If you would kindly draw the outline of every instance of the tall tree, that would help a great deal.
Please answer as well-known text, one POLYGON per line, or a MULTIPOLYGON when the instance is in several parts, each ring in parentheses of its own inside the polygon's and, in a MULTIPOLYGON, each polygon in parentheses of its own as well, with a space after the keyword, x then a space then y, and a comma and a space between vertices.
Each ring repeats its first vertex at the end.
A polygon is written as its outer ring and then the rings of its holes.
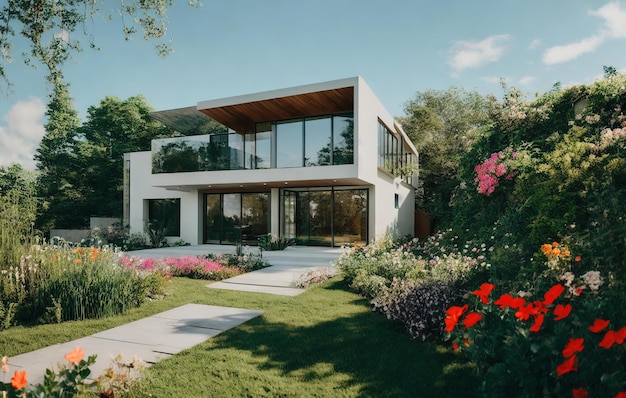
POLYGON ((80 201, 79 193, 75 189, 75 183, 78 177, 79 170, 75 166, 75 160, 74 147, 76 143, 76 131, 80 124, 77 111, 73 107, 72 99, 69 94, 67 85, 58 80, 54 85, 47 112, 48 121, 45 127, 45 133, 35 155, 38 170, 37 191, 42 200, 41 208, 37 223, 38 228, 45 232, 52 228, 69 228, 84 224, 85 220, 80 218, 74 208, 73 204, 80 201))
MULTIPOLYGON (((101 15, 103 20, 121 18, 123 31, 127 40, 137 33, 142 32, 144 39, 153 39, 157 41, 156 48, 160 55, 167 55, 171 50, 169 44, 163 41, 166 32, 167 18, 167 9, 175 3, 171 0, 120 0, 116 9, 109 0, 10 0, 0 7, 0 79, 5 83, 0 86, 0 93, 10 91, 11 83, 4 66, 11 61, 14 40, 18 35, 27 39, 31 47, 22 53, 24 62, 31 65, 42 64, 48 68, 48 80, 53 83, 62 78, 62 66, 75 53, 81 51, 82 47, 80 37, 85 38, 90 48, 98 48, 89 29, 89 24, 96 15, 101 15), (74 35, 77 30, 82 31, 83 35, 74 35)), ((190 6, 201 6, 200 0, 188 0, 190 6)))
POLYGON ((173 132, 149 116, 153 110, 143 96, 136 96, 123 100, 109 95, 101 101, 99 105, 89 107, 86 121, 78 130, 75 157, 76 164, 82 172, 82 178, 77 183, 77 189, 81 194, 84 201, 85 209, 89 209, 90 216, 121 217, 123 209, 123 153, 150 150, 152 139, 172 136, 173 132))
POLYGON ((445 91, 431 90, 417 93, 415 98, 405 104, 405 117, 398 118, 420 154, 420 180, 421 188, 418 194, 417 205, 436 214, 438 207, 448 203, 458 168, 460 156, 470 148, 479 132, 479 128, 489 123, 489 100, 475 91, 466 91, 460 88, 452 87, 445 91))

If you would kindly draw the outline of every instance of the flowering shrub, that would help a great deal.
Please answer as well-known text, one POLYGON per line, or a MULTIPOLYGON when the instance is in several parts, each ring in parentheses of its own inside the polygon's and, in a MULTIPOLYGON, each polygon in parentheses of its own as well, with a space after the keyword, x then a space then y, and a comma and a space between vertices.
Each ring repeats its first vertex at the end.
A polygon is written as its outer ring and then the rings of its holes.
POLYGON ((473 167, 476 174, 474 182, 478 183, 478 192, 487 196, 491 195, 502 180, 510 180, 525 167, 531 164, 532 160, 527 149, 514 150, 509 147, 501 151, 492 153, 491 156, 482 163, 473 167))
MULTIPOLYGON (((41 397, 50 398, 56 398, 82 396, 90 396, 113 397, 115 392, 125 392, 138 378, 144 363, 136 357, 130 363, 126 364, 121 361, 121 356, 116 357, 112 366, 107 369, 103 375, 99 376, 95 382, 87 382, 91 372, 90 367, 96 362, 96 355, 91 355, 85 361, 83 348, 77 347, 64 356, 67 363, 58 365, 58 370, 46 369, 43 382, 32 386, 28 386, 28 376, 26 371, 16 369, 9 383, 0 383, 0 391, 3 397, 37 398, 41 397)), ((2 357, 0 371, 6 375, 9 371, 9 357, 2 357)))
POLYGON ((198 257, 188 256, 175 258, 171 257, 163 259, 155 259, 149 258, 143 259, 136 257, 127 257, 123 256, 119 258, 120 263, 125 267, 140 272, 161 273, 171 277, 186 277, 195 279, 220 280, 232 277, 244 272, 250 271, 268 266, 269 264, 259 256, 246 253, 239 256, 233 255, 203 255, 198 257))
POLYGON ((322 283, 337 275, 338 271, 333 267, 318 267, 299 276, 297 280, 295 281, 294 286, 298 288, 302 288, 306 289, 314 285, 322 283))
POLYGON ((402 279, 394 279, 390 287, 383 287, 377 297, 372 300, 374 309, 384 314, 387 318, 401 322, 407 331, 411 338, 424 340, 429 337, 441 335, 441 323, 444 318, 444 310, 453 302, 454 292, 450 285, 442 281, 433 281, 418 283, 402 279))
MULTIPOLYGON (((624 345, 626 337, 626 327, 620 318, 610 319, 612 307, 601 295, 602 277, 595 271, 589 271, 575 283, 575 275, 564 274, 565 284, 555 283, 541 295, 539 291, 535 293, 520 292, 516 294, 504 293, 499 296, 491 294, 497 289, 493 284, 485 283, 472 292, 470 303, 459 306, 451 306, 446 311, 444 329, 455 350, 460 351, 476 364, 482 383, 482 394, 489 396, 509 396, 515 392, 521 396, 586 396, 611 397, 626 393, 626 367, 624 345)), ((541 246, 549 261, 561 256, 564 252, 553 249, 561 247, 554 244, 541 246)))

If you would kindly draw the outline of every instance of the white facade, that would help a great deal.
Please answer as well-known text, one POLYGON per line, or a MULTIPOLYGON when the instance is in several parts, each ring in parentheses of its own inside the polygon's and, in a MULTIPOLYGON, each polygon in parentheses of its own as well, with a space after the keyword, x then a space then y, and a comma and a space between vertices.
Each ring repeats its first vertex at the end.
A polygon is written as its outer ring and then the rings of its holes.
MULTIPOLYGON (((161 199, 178 199, 179 213, 179 232, 168 240, 182 239, 192 244, 213 243, 233 243, 237 236, 252 240, 260 232, 300 239, 302 244, 340 245, 352 239, 366 243, 385 233, 401 236, 414 233, 414 186, 416 177, 406 178, 395 175, 402 162, 417 163, 417 152, 401 127, 385 109, 361 77, 340 80, 222 99, 199 102, 196 109, 228 127, 231 135, 247 145, 237 147, 237 156, 251 162, 253 166, 240 165, 229 170, 189 171, 165 171, 153 169, 153 160, 157 158, 156 150, 125 154, 127 188, 124 217, 132 232, 143 232, 151 210, 149 204, 161 199), (283 136, 276 132, 283 125, 302 126, 302 137, 294 133, 293 157, 303 163, 299 166, 275 167, 281 161, 278 146, 283 136), (331 132, 327 150, 319 142, 326 142, 313 136, 314 131, 306 122, 320 119, 332 127, 352 121, 348 135, 353 133, 353 143, 339 143, 339 133, 331 132), (264 218, 252 202, 256 195, 269 203, 261 208, 269 213, 266 221, 257 221, 256 234, 246 232, 246 217, 264 218), (332 164, 311 166, 306 155, 308 140, 316 146, 318 159, 327 151, 332 164), (261 125, 271 126, 269 153, 264 168, 257 167, 261 149, 268 141, 262 141, 261 125), (340 150, 353 156, 352 164, 339 157, 340 150), (228 212, 238 204, 242 212, 229 218, 228 212), (396 168, 380 164, 388 160, 397 161, 396 168), (212 206, 221 211, 217 218, 210 216, 212 206), (381 139, 390 145, 381 149, 381 139)), ((162 145, 192 151, 176 154, 195 153, 184 145, 175 146, 176 140, 165 140, 162 145)))

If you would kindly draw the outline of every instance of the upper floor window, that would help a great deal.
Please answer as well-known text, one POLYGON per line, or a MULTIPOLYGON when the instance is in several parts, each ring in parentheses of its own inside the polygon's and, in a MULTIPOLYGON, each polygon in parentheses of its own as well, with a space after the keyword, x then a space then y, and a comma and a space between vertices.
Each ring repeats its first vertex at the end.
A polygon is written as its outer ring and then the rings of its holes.
POLYGON ((410 173, 412 168, 417 167, 417 156, 409 148, 402 136, 395 134, 381 122, 379 120, 378 129, 378 167, 390 173, 395 176, 401 175, 404 177, 410 177, 403 174, 410 173))
POLYGON ((306 167, 330 165, 354 164, 354 117, 351 113, 316 117, 257 123, 254 131, 243 134, 234 133, 172 138, 153 141, 152 150, 153 173, 164 173, 198 171, 306 167))

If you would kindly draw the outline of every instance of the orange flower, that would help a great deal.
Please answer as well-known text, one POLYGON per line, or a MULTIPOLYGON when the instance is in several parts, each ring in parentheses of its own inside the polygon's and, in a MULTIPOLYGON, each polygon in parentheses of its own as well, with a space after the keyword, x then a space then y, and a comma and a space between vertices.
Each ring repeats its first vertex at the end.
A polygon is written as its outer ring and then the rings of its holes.
POLYGON ((567 358, 573 355, 578 352, 582 352, 584 348, 584 339, 582 338, 570 338, 566 346, 563 350, 562 353, 565 358, 567 358))
POLYGON ((561 253, 563 257, 569 257, 571 253, 570 252, 570 251, 566 249, 561 252, 561 253))
POLYGON ((551 254, 552 250, 552 245, 548 244, 543 244, 541 247, 541 249, 544 255, 548 256, 551 254))
POLYGON ((557 373, 557 376, 561 376, 565 374, 573 371, 577 371, 578 364, 578 360, 576 355, 572 355, 569 359, 566 360, 562 363, 558 365, 556 369, 557 373))
POLYGON ((609 325, 610 321, 606 320, 598 319, 596 319, 593 324, 589 328, 590 331, 594 333, 599 333, 603 331, 609 325))
POLYGON ((565 287, 560 284, 556 284, 550 288, 544 295, 544 300, 543 304, 546 305, 550 305, 565 291, 565 287))
POLYGON ((582 259, 580 255, 579 255, 575 257, 575 261, 578 262, 580 262, 582 259))
POLYGON ((76 364, 80 362, 84 357, 84 351, 81 347, 76 347, 71 351, 64 356, 66 360, 67 360, 72 363, 76 364))
POLYGON ((480 314, 476 312, 472 312, 468 314, 467 315, 463 321, 463 323, 466 328, 470 328, 472 327, 484 317, 480 314))
POLYGON ((561 255, 561 250, 558 248, 556 247, 552 249, 551 254, 556 257, 559 257, 560 253, 561 255))
POLYGON ((11 384, 13 388, 18 390, 22 389, 26 386, 27 382, 27 376, 26 371, 22 371, 16 370, 13 377, 11 379, 11 384))
POLYGON ((560 304, 554 308, 554 312, 555 316, 554 320, 557 321, 561 320, 567 317, 570 313, 573 307, 569 304, 564 305, 560 304))
POLYGON ((555 248, 559 246, 559 243, 555 241, 555 242, 552 243, 552 246, 555 247, 555 248))
POLYGON ((588 396, 588 392, 582 387, 580 387, 572 390, 572 394, 573 398, 587 398, 588 396))
POLYGON ((483 283, 478 290, 474 291, 473 294, 480 298, 483 304, 487 304, 488 302, 488 297, 487 297, 491 292, 495 286, 495 285, 488 283, 483 283))
POLYGON ((81 259, 77 259, 75 262, 77 265, 81 265, 82 261, 81 259))
POLYGON ((96 248, 92 248, 89 256, 92 261, 94 261, 98 258, 99 254, 99 250, 96 248))

